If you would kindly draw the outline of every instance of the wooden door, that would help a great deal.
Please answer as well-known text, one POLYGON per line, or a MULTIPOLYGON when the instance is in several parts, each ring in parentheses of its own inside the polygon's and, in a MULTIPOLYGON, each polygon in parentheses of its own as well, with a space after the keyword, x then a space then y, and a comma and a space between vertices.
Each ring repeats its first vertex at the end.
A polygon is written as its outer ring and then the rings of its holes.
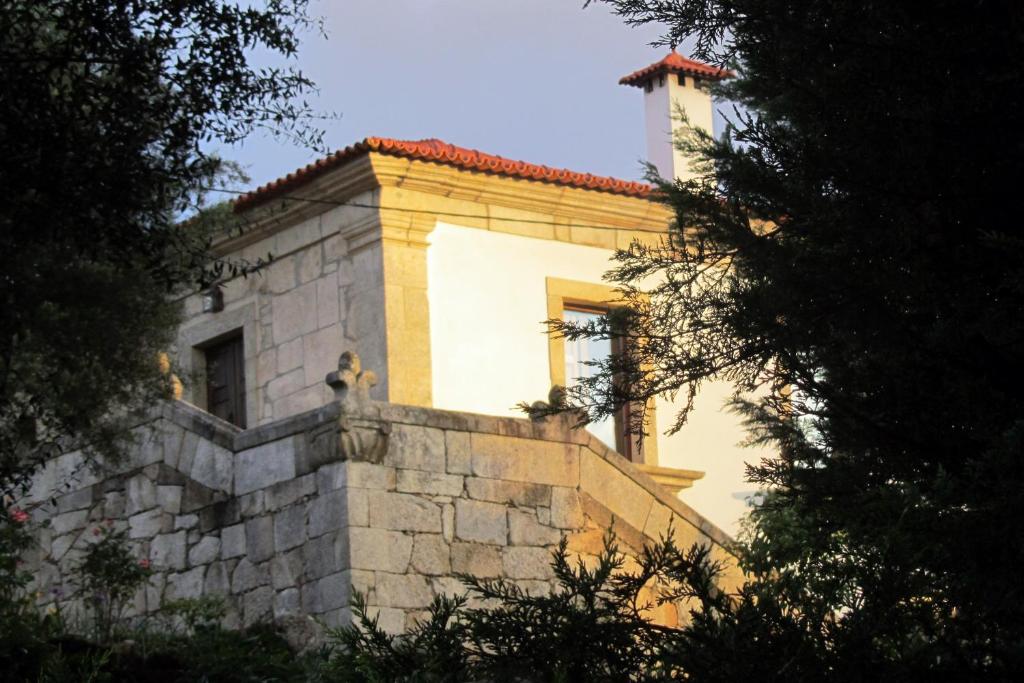
POLYGON ((242 428, 246 426, 243 337, 239 335, 210 347, 206 349, 207 401, 207 410, 212 414, 242 428))

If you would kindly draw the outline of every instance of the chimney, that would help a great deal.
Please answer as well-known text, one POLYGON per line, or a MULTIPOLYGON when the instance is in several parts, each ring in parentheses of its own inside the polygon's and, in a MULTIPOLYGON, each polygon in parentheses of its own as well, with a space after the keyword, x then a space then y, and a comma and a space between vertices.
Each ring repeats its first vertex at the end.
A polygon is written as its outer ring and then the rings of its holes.
POLYGON ((712 132, 712 102, 706 86, 710 81, 716 81, 733 76, 732 72, 695 61, 679 55, 674 48, 664 59, 620 79, 619 83, 640 88, 644 90, 647 152, 647 160, 656 167, 662 178, 685 180, 695 177, 686 155, 675 148, 673 141, 682 124, 677 116, 677 108, 681 108, 688 118, 690 125, 712 132))

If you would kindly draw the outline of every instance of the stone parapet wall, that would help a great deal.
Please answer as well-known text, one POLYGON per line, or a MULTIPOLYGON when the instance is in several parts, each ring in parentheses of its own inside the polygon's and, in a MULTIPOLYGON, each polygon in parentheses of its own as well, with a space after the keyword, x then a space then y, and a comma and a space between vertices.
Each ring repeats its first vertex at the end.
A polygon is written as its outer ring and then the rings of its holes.
MULTIPOLYGON (((413 624, 436 594, 464 591, 455 574, 509 578, 532 592, 551 591, 550 554, 565 534, 571 552, 585 557, 597 554, 604 532, 612 523, 623 545, 633 551, 672 528, 679 543, 708 543, 716 558, 731 562, 724 534, 586 431, 571 429, 569 419, 519 420, 371 402, 364 397, 367 386, 356 387, 356 371, 337 387, 340 402, 243 432, 183 402, 168 403, 138 428, 139 444, 126 464, 97 473, 83 466, 81 454, 68 454, 49 463, 24 503, 37 521, 48 520, 29 563, 42 604, 69 599, 68 570, 92 538, 91 529, 107 518, 128 531, 139 557, 149 559, 155 572, 148 586, 138 592, 129 610, 135 616, 156 611, 167 600, 211 594, 227 596, 229 624, 238 625, 293 615, 314 615, 330 626, 348 623, 352 588, 362 591, 386 628, 398 631, 413 624), (358 402, 345 392, 349 389, 364 393, 358 402)), ((669 606, 656 616, 669 624, 678 619, 669 606)))

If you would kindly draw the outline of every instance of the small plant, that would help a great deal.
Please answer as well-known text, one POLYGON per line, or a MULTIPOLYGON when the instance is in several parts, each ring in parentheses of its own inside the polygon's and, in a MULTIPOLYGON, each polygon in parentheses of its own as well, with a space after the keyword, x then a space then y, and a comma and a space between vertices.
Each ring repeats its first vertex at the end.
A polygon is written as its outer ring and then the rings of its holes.
POLYGON ((202 632, 206 632, 219 627, 219 623, 226 613, 226 607, 222 596, 209 595, 196 598, 184 598, 164 603, 159 611, 173 622, 184 624, 186 635, 194 635, 202 632))
POLYGON ((147 580, 152 573, 147 559, 137 560, 130 549, 125 530, 115 530, 111 519, 104 524, 96 527, 92 533, 99 539, 90 545, 75 572, 80 590, 86 603, 93 613, 96 638, 103 642, 109 641, 115 627, 120 621, 128 601, 147 580))

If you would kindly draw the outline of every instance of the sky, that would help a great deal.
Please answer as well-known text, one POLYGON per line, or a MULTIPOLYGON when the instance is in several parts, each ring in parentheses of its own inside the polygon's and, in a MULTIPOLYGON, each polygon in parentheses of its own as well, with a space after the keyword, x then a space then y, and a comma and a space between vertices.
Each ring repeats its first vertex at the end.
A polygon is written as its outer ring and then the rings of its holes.
MULTIPOLYGON (((325 18, 326 39, 308 33, 296 62, 317 84, 320 94, 311 101, 317 109, 340 116, 323 123, 326 145, 333 151, 370 136, 412 139, 434 138, 518 160, 628 179, 642 179, 644 147, 642 90, 618 85, 618 78, 663 58, 669 48, 649 46, 660 34, 659 26, 628 27, 602 4, 583 9, 584 0, 318 0, 311 10, 325 18)), ((258 134, 237 147, 220 150, 223 155, 241 163, 252 180, 249 187, 263 184, 317 159, 323 154, 258 134)))

